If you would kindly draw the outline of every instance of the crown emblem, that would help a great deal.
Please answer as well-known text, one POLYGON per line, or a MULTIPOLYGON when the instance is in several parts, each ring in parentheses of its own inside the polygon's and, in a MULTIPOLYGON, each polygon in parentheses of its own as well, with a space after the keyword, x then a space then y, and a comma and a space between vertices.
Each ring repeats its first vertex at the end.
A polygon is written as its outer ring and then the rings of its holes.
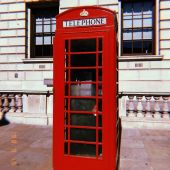
POLYGON ((80 16, 85 17, 89 15, 89 12, 84 9, 82 10, 84 11, 80 12, 80 16))

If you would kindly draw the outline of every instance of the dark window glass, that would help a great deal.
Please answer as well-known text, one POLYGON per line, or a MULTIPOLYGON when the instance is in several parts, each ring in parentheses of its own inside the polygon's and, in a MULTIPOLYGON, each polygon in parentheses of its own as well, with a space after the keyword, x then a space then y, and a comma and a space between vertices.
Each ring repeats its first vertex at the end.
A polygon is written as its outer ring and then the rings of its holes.
POLYGON ((53 42, 53 38, 55 33, 56 25, 56 21, 55 17, 58 13, 58 9, 57 5, 51 5, 51 7, 49 7, 49 5, 41 7, 41 4, 39 7, 37 3, 36 6, 31 5, 30 7, 31 9, 31 32, 31 57, 34 58, 49 58, 53 56, 53 50, 52 46, 53 42))
POLYGON ((122 22, 122 53, 126 55, 131 54, 152 54, 154 53, 153 48, 153 42, 154 36, 153 38, 154 30, 153 20, 154 12, 154 4, 152 0, 150 1, 144 1, 146 0, 140 1, 136 1, 132 0, 130 1, 124 1, 122 4, 122 17, 123 21, 122 22))

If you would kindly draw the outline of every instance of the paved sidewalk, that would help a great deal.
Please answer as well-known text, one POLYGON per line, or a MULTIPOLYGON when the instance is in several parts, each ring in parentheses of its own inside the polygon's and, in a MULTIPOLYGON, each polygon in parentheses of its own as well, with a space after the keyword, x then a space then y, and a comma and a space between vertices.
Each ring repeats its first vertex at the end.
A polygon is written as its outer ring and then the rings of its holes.
POLYGON ((163 130, 143 129, 123 129, 122 134, 120 162, 120 170, 170 170, 170 130, 163 130))
MULTIPOLYGON (((51 150, 52 146, 52 127, 46 127, 40 126, 24 125, 10 124, 5 126, 0 126, 0 170, 52 170, 52 154, 51 150)), ((123 129, 122 134, 121 156, 120 163, 120 170, 170 170, 170 131, 166 130, 159 130, 137 129, 123 129)))

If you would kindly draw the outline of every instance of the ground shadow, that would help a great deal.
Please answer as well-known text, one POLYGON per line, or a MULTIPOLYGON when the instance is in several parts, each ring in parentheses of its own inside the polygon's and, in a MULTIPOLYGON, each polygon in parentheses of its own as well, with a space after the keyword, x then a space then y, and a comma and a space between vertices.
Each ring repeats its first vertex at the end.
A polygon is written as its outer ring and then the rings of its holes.
POLYGON ((4 126, 9 124, 10 122, 7 120, 6 119, 5 115, 7 114, 5 113, 4 113, 1 120, 0 121, 0 126, 4 126))

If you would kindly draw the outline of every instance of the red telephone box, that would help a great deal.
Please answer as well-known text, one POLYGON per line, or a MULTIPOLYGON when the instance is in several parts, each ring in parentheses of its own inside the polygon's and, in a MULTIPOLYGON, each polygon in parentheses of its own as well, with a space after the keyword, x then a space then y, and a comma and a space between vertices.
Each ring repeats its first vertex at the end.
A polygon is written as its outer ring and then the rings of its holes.
POLYGON ((54 42, 54 120, 53 124, 54 128, 53 133, 53 160, 54 170, 116 170, 117 152, 119 150, 118 141, 119 139, 118 134, 117 97, 117 76, 116 31, 117 27, 116 22, 116 14, 110 10, 98 7, 89 7, 79 7, 71 9, 57 16, 57 27, 54 42))

